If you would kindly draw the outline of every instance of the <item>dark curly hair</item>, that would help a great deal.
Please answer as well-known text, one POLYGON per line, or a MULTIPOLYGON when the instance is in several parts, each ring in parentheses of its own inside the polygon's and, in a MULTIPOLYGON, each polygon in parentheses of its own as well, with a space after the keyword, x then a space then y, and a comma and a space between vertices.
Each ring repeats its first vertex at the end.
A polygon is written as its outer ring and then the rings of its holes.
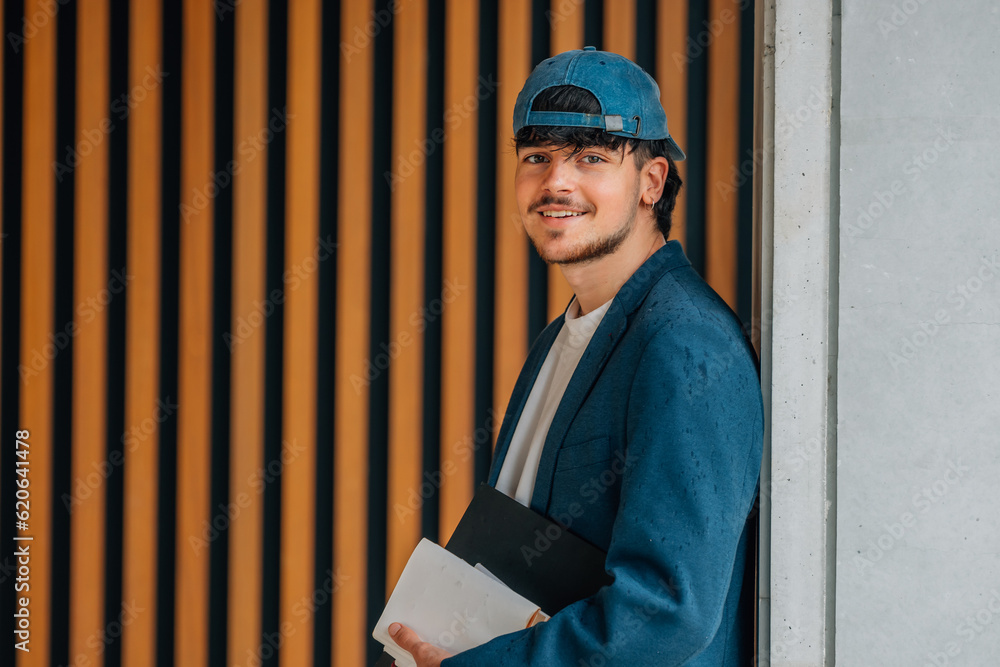
MULTIPOLYGON (((665 239, 669 238, 672 217, 677 195, 682 185, 682 181, 675 163, 668 153, 667 140, 640 140, 610 134, 599 128, 548 126, 525 126, 518 131, 514 138, 515 149, 519 151, 524 148, 545 145, 552 145, 559 149, 573 146, 573 155, 587 148, 598 147, 612 151, 627 147, 627 153, 633 153, 637 170, 641 168, 654 157, 664 157, 668 161, 669 167, 662 195, 653 207, 658 228, 665 239)), ((564 85, 549 88, 541 92, 535 99, 532 105, 533 111, 556 111, 595 114, 602 113, 599 101, 591 92, 576 86, 564 85)))

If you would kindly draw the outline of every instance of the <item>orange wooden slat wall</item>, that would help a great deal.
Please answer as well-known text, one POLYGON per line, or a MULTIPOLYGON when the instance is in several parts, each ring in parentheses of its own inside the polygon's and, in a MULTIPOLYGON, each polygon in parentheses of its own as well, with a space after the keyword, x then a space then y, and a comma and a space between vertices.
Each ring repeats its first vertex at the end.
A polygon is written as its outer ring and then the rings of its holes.
POLYGON ((214 7, 197 0, 184 0, 183 15, 181 173, 180 255, 179 272, 177 471, 176 482, 177 523, 176 534, 175 660, 181 664, 199 667, 207 664, 208 638, 209 548, 200 542, 205 522, 210 522, 211 431, 212 305, 213 282, 211 269, 214 225, 214 207, 209 185, 213 183, 214 75, 214 7))
MULTIPOLYGON (((125 423, 125 445, 123 529, 123 600, 146 610, 122 630, 122 662, 129 665, 154 664, 157 620, 156 606, 159 440, 157 427, 146 429, 160 413, 157 401, 177 402, 177 396, 159 397, 160 317, 160 275, 162 95, 161 85, 148 89, 145 101, 131 110, 128 119, 128 137, 127 266, 132 277, 127 292, 126 314, 125 423)), ((129 89, 141 85, 149 67, 155 71, 162 63, 160 2, 133 0, 129 12, 129 89)))
POLYGON ((427 65, 426 0, 414 0, 404 5, 395 19, 393 144, 391 234, 391 277, 390 350, 398 348, 389 377, 389 402, 391 413, 389 422, 387 548, 386 590, 391 591, 421 535, 421 508, 414 498, 424 499, 421 493, 423 402, 434 398, 422 395, 424 328, 413 323, 423 311, 424 292, 425 174, 426 105, 427 65))
POLYGON ((472 497, 474 457, 470 455, 466 439, 474 430, 473 417, 475 342, 476 170, 472 167, 476 164, 478 107, 481 95, 493 95, 478 80, 478 4, 460 0, 449 0, 446 5, 445 48, 447 54, 445 72, 445 115, 456 114, 460 122, 446 123, 448 138, 444 145, 443 277, 445 281, 440 298, 443 303, 442 325, 441 470, 455 470, 454 474, 443 475, 440 496, 440 540, 442 544, 448 540, 472 497))
MULTIPOLYGON (((18 664, 24 666, 47 665, 49 661, 51 574, 52 551, 50 539, 52 520, 51 506, 53 453, 52 436, 53 357, 58 351, 48 337, 54 330, 54 276, 55 182, 49 157, 55 154, 55 92, 56 28, 54 20, 37 27, 37 33, 24 44, 23 180, 22 199, 21 349, 20 362, 27 371, 21 375, 21 411, 19 428, 30 431, 29 445, 30 517, 28 530, 17 532, 35 539, 27 543, 31 557, 30 589, 27 593, 31 620, 30 653, 18 653, 18 664)), ((40 0, 25 2, 26 17, 43 12, 40 0)))
MULTIPOLYGON (((659 0, 657 8, 656 73, 661 95, 661 102, 667 115, 670 134, 683 150, 687 150, 687 102, 688 68, 687 49, 688 25, 688 1, 659 0)), ((670 238, 678 240, 683 246, 685 239, 686 189, 682 188, 673 212, 670 238)), ((682 161, 677 164, 682 180, 687 176, 686 162, 682 161)))
MULTIPOLYGON (((369 630, 366 626, 366 591, 368 463, 368 421, 369 405, 367 388, 358 385, 366 376, 365 361, 369 355, 370 310, 371 160, 373 57, 372 48, 361 48, 341 58, 340 73, 338 220, 337 322, 335 362, 335 423, 334 572, 343 578, 334 595, 333 624, 333 664, 347 666, 364 664, 369 630)), ((372 0, 360 0, 342 4, 341 42, 351 46, 357 39, 356 28, 363 29, 372 15, 372 0)))
MULTIPOLYGON (((71 664, 101 664, 103 660, 97 641, 104 627, 105 557, 105 482, 103 477, 95 487, 90 484, 94 472, 109 464, 106 459, 107 337, 107 310, 82 315, 79 305, 73 309, 78 332, 74 340, 72 410, 72 497, 81 502, 72 504, 70 558, 70 633, 68 651, 71 664), (81 482, 90 490, 86 498, 79 497, 76 490, 81 482)), ((106 292, 109 288, 107 247, 108 183, 108 142, 103 140, 76 166, 75 211, 74 304, 83 304, 89 299, 115 298, 122 281, 116 278, 113 292, 106 292)), ((94 131, 102 132, 102 121, 106 122, 109 96, 109 12, 106 0, 98 0, 79 6, 77 30, 77 59, 76 142, 81 146, 94 131)))
POLYGON ((614 52, 634 60, 636 45, 636 0, 626 0, 617 2, 605 1, 603 9, 604 31, 603 29, 603 50, 614 52))
POLYGON ((733 175, 738 156, 738 146, 740 18, 740 2, 736 0, 710 0, 710 25, 722 25, 710 43, 707 135, 706 204, 705 234, 706 238, 706 280, 726 301, 731 307, 736 308, 737 232, 737 197, 733 175))
POLYGON ((233 169, 233 217, 232 318, 230 324, 231 379, 230 432, 230 501, 241 508, 240 516, 229 525, 228 656, 233 664, 243 664, 260 649, 261 622, 263 498, 260 487, 253 484, 264 462, 264 351, 265 333, 262 327, 252 328, 247 336, 238 335, 240 323, 256 312, 253 305, 266 299, 266 182, 267 146, 256 151, 256 136, 267 124, 268 0, 244 0, 235 13, 234 143, 236 164, 233 169))
MULTIPOLYGON (((373 45, 364 35, 373 18, 373 0, 341 3, 341 35, 321 35, 321 0, 289 1, 285 268, 295 277, 285 283, 282 445, 287 448, 282 488, 280 618, 295 629, 283 638, 282 661, 309 664, 315 633, 331 632, 335 665, 363 665, 370 628, 366 627, 367 581, 368 543, 368 402, 371 246, 373 45), (335 404, 318 408, 334 410, 334 627, 314 629, 311 615, 315 548, 316 363, 319 263, 329 260, 333 240, 338 254, 335 404), (319 141, 321 125, 336 120, 339 137, 338 214, 338 238, 319 239, 319 141), (321 110, 321 47, 324 37, 357 48, 340 49, 340 109, 321 110)), ((421 421, 426 400, 441 411, 441 454, 440 541, 446 542, 472 496, 474 461, 467 444, 474 433, 476 272, 476 175, 479 105, 495 94, 497 106, 493 395, 495 435, 527 350, 528 244, 517 212, 513 184, 517 158, 510 144, 512 106, 531 66, 531 1, 505 0, 499 4, 497 90, 479 78, 479 3, 447 0, 445 26, 427 26, 428 0, 407 0, 394 15, 392 161, 391 254, 390 349, 396 349, 389 378, 389 466, 386 586, 391 589, 421 533, 420 510, 408 511, 422 481, 421 421), (423 396, 423 327, 413 323, 424 307, 425 163, 428 43, 430 39, 446 40, 445 99, 444 186, 441 396, 423 396)), ((145 89, 128 116, 127 261, 123 545, 123 601, 143 611, 123 628, 122 663, 154 664, 156 644, 159 443, 157 421, 172 402, 178 402, 175 649, 178 664, 205 665, 208 658, 209 548, 194 547, 211 517, 212 315, 213 302, 213 203, 198 207, 213 185, 215 12, 211 3, 183 0, 181 194, 180 267, 178 396, 160 396, 161 198, 162 89, 147 78, 162 64, 162 2, 135 0, 130 4, 128 89, 145 89)), ((17 664, 48 664, 51 548, 37 537, 51 532, 52 457, 53 366, 45 351, 53 331, 55 211, 56 21, 52 20, 25 42, 20 363, 39 370, 22 381, 20 427, 31 429, 32 552, 32 649, 17 664)), ((238 665, 260 651, 263 498, 253 480, 263 462, 264 326, 231 338, 229 500, 242 509, 229 526, 228 656, 238 665)), ((266 296, 267 147, 239 151, 268 126, 268 1, 242 0, 228 19, 236 22, 233 197, 232 334, 266 296)), ((739 1, 711 0, 710 18, 724 26, 710 43, 706 240, 706 278, 731 304, 735 302, 737 198, 729 186, 738 156, 739 1)), ((104 629, 105 571, 105 485, 74 505, 71 521, 69 656, 74 661, 101 664, 101 650, 87 640, 104 629)), ((122 425, 107 424, 107 312, 77 323, 73 359, 72 486, 106 460, 106 442, 122 425)), ((100 142, 75 170, 74 305, 108 288, 108 142, 100 142)), ((107 0, 93 0, 77 8, 76 137, 100 127, 109 108, 110 12, 107 0)), ((687 149, 688 2, 657 0, 656 71, 672 134, 687 149)), ((584 0, 551 0, 547 18, 552 54, 583 46, 584 0)), ((634 57, 637 19, 634 0, 604 3, 603 48, 634 57)), ((562 313, 572 293, 557 266, 549 266, 548 318, 562 313)), ((684 240, 685 190, 676 206, 672 238, 684 240)), ((45 12, 46 0, 29 0, 26 15, 45 12)))
POLYGON ((528 243, 516 206, 514 195, 514 173, 517 158, 511 146, 513 110, 517 94, 531 69, 530 31, 524 28, 531 24, 530 3, 526 0, 510 0, 499 5, 499 39, 500 51, 498 59, 497 127, 496 253, 494 298, 495 336, 493 397, 494 425, 493 442, 501 425, 508 401, 519 371, 527 353, 528 243))
POLYGON ((583 48, 584 21, 585 19, 584 4, 583 0, 552 0, 549 19, 550 27, 550 56, 570 50, 583 48))
MULTIPOLYGON (((552 0, 550 20, 550 56, 570 50, 583 48, 584 22, 584 3, 576 0, 552 0)), ((573 291, 557 265, 551 263, 548 267, 548 292, 547 301, 549 322, 562 314, 573 295, 573 291)), ((520 88, 527 76, 526 72, 515 88, 520 88)), ((513 386, 511 382, 508 393, 513 386)), ((528 252, 535 252, 532 248, 528 252)), ((516 97, 517 90, 513 93, 516 97)))
POLYGON ((282 482, 281 489, 280 622, 284 638, 280 659, 287 665, 310 665, 313 653, 313 610, 315 535, 316 371, 319 262, 328 260, 332 251, 319 238, 319 220, 320 48, 321 6, 319 0, 292 0, 289 4, 288 37, 288 70, 286 176, 285 272, 289 277, 285 284, 283 355, 282 482))

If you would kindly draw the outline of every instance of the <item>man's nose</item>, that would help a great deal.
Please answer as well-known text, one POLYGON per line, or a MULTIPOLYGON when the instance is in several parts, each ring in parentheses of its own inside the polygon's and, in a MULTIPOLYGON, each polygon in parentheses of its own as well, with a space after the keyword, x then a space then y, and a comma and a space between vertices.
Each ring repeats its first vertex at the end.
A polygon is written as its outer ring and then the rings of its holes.
POLYGON ((572 191, 575 185, 572 168, 568 161, 560 160, 553 160, 550 164, 545 176, 543 184, 544 188, 552 192, 565 192, 572 191))

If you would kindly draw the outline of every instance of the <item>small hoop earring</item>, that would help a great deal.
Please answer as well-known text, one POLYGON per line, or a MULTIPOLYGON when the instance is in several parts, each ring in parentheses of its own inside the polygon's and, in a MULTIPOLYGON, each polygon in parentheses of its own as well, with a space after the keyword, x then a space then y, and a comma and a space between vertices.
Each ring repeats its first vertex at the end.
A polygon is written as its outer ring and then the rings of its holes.
POLYGON ((648 203, 648 209, 651 214, 653 212, 653 208, 656 202, 655 201, 648 203))

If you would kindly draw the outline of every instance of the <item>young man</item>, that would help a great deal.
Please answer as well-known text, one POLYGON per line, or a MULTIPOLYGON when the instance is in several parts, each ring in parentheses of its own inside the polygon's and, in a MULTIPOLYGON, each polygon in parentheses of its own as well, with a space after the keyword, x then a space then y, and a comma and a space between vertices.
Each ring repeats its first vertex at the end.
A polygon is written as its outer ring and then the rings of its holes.
POLYGON ((420 667, 661 665, 717 666, 738 664, 746 620, 737 613, 749 537, 746 522, 757 492, 763 433, 762 403, 755 358, 733 313, 693 270, 677 241, 667 242, 671 213, 681 182, 673 161, 685 156, 669 134, 657 86, 641 68, 621 56, 588 48, 548 58, 533 71, 516 101, 514 127, 518 163, 515 182, 518 209, 526 231, 542 259, 559 265, 575 294, 564 315, 552 322, 535 342, 514 389, 499 436, 489 483, 536 511, 565 524, 569 530, 607 551, 606 568, 615 581, 593 596, 570 605, 540 625, 496 639, 455 656, 422 640, 410 628, 394 626, 394 641, 414 655, 420 667))

